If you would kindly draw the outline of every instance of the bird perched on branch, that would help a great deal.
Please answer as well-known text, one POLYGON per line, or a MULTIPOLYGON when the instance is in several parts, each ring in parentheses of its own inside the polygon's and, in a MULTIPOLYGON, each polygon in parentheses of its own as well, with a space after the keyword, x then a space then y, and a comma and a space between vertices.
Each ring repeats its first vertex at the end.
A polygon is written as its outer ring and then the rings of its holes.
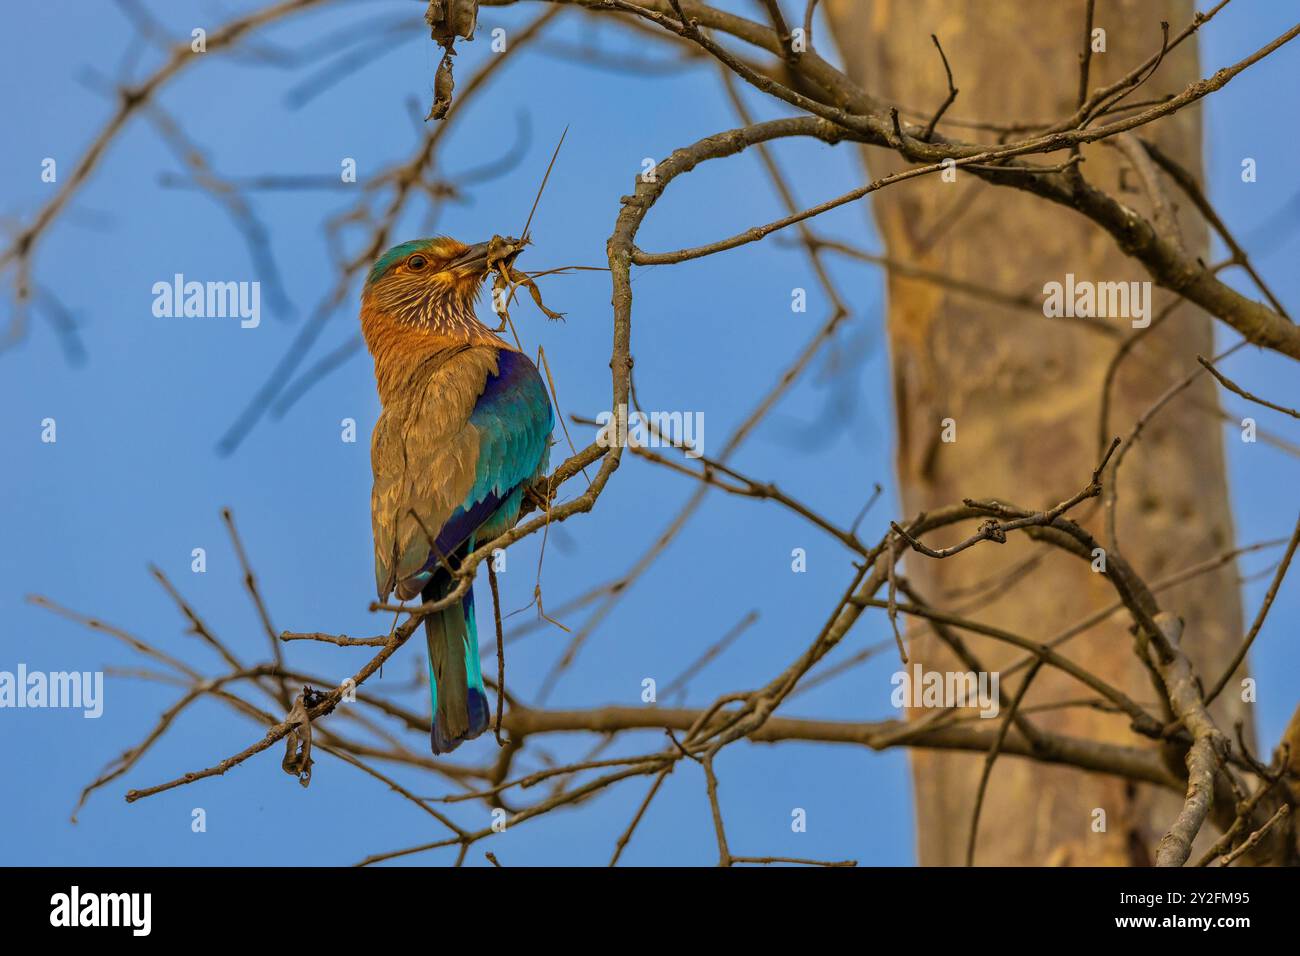
MULTIPOLYGON (((552 407, 535 364, 477 320, 474 304, 486 275, 506 270, 524 242, 499 238, 470 246, 445 236, 402 243, 383 254, 370 271, 362 296, 361 327, 373 361, 382 410, 372 436, 372 514, 377 589, 381 602, 394 592, 402 602, 420 595, 425 603, 446 597, 458 583, 453 573, 470 550, 510 529, 518 520, 524 488, 546 472, 553 421, 552 407)), ((472 588, 454 605, 425 617, 433 711, 432 751, 440 755, 481 734, 489 725, 489 708, 481 675, 472 588)))

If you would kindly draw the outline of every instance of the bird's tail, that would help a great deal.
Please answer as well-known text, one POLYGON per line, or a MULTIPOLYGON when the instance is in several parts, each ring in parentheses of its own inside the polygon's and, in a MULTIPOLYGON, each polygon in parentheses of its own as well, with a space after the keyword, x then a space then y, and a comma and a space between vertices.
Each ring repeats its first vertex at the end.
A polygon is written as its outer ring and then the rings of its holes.
MULTIPOLYGON (((425 617, 426 640, 429 653, 429 670, 433 717, 431 743, 433 754, 450 753, 465 740, 476 738, 488 728, 489 708, 481 672, 472 586, 458 604, 425 617)), ((442 599, 454 588, 455 581, 447 571, 440 567, 423 590, 422 597, 425 602, 442 599)), ((473 544, 466 544, 450 561, 454 567, 473 544)))

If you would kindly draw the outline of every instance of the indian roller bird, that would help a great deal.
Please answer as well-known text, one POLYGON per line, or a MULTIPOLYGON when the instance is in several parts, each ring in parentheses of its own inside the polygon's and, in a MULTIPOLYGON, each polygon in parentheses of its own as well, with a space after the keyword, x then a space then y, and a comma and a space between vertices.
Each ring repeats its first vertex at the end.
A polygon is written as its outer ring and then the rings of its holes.
MULTIPOLYGON (((373 359, 381 410, 372 438, 373 487, 371 504, 377 591, 381 602, 394 592, 402 602, 419 596, 427 603, 447 596, 456 586, 452 573, 471 550, 516 525, 525 488, 546 472, 554 412, 534 362, 479 321, 474 306, 485 276, 501 266, 499 241, 469 245, 444 236, 404 242, 385 252, 375 263, 365 283, 360 316, 364 337, 373 359)), ((484 732, 489 724, 489 706, 481 675, 472 587, 455 606, 425 616, 433 720, 430 743, 434 754, 444 754, 484 732)), ((506 269, 521 243, 513 243, 504 262, 506 269)))

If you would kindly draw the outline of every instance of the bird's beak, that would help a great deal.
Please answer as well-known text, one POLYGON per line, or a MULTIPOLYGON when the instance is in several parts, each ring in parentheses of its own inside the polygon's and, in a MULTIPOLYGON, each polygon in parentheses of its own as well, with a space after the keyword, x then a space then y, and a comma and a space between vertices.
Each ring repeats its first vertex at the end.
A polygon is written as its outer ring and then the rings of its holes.
POLYGON ((490 242, 481 242, 472 245, 460 256, 448 263, 448 269, 461 270, 473 274, 481 274, 487 271, 490 242))

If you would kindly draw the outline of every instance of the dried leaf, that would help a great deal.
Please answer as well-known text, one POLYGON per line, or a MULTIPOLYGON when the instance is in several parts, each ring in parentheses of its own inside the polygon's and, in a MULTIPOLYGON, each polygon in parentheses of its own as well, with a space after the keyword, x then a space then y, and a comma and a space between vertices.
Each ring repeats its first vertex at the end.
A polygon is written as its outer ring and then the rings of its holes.
POLYGON ((454 48, 448 43, 435 76, 434 91, 434 100, 426 120, 442 120, 447 114, 453 102, 454 80, 452 58, 455 54, 454 48))
POLYGON ((444 53, 435 75, 434 86, 434 100, 426 120, 442 120, 452 106, 454 86, 453 59, 455 55, 454 43, 457 38, 472 40, 476 24, 479 0, 431 0, 425 14, 431 30, 431 37, 444 48, 444 53))
POLYGON ((478 9, 478 0, 430 0, 425 18, 431 29, 432 39, 444 45, 458 37, 469 41, 473 41, 478 9))
POLYGON ((308 715, 308 708, 317 696, 310 687, 305 687, 284 719, 295 725, 286 736, 286 752, 282 762, 282 770, 297 777, 304 788, 310 785, 312 761, 311 756, 312 734, 312 725, 308 715))

